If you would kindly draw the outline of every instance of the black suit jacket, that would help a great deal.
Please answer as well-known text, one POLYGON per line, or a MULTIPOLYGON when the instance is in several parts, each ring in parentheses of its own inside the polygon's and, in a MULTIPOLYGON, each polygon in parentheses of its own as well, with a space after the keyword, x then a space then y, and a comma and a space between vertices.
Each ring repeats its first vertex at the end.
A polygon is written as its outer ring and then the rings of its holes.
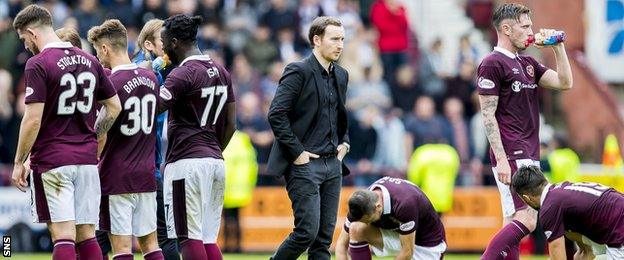
MULTIPOLYGON (((297 157, 305 150, 303 143, 312 138, 325 138, 311 135, 316 126, 316 119, 320 112, 320 99, 318 86, 322 81, 322 68, 314 56, 311 55, 300 61, 291 63, 286 66, 281 78, 274 98, 271 104, 268 114, 269 122, 275 135, 275 139, 268 160, 267 169, 270 174, 279 176, 283 174, 297 157)), ((337 127, 338 140, 342 143, 349 143, 347 113, 345 107, 345 103, 348 79, 348 71, 334 63, 334 71, 339 95, 337 127)), ((350 170, 342 163, 342 175, 348 175, 350 170)))

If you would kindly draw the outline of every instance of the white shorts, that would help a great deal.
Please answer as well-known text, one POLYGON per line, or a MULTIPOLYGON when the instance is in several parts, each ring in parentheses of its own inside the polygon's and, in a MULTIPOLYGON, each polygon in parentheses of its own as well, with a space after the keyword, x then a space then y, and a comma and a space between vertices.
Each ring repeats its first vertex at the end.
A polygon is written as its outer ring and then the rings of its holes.
POLYGON ((596 257, 596 259, 617 260, 624 259, 624 244, 621 248, 609 247, 603 244, 599 244, 584 236, 582 236, 583 243, 592 247, 593 253, 596 257))
MULTIPOLYGON (((401 244, 398 232, 390 230, 384 229, 379 229, 382 235, 383 247, 382 249, 375 247, 371 245, 372 250, 375 255, 379 257, 394 256, 398 255, 401 250, 401 244)), ((443 242, 433 247, 426 247, 414 245, 414 249, 413 253, 412 260, 435 259, 441 259, 443 254, 448 246, 443 242)))
POLYGON ((98 224, 101 191, 98 170, 96 165, 68 165, 55 168, 43 173, 34 173, 30 175, 31 184, 32 208, 33 222, 45 223, 48 222, 54 222, 75 221, 75 225, 84 224, 98 224))
POLYGON ((166 165, 164 173, 164 181, 163 192, 166 215, 168 238, 185 238, 204 241, 202 243, 216 243, 219 230, 224 199, 225 177, 225 165, 223 160, 211 158, 198 158, 194 159, 183 159, 166 165))
POLYGON ((156 215, 157 205, 156 196, 156 192, 145 192, 141 193, 133 193, 102 196, 102 205, 100 230, 108 231, 113 235, 142 237, 156 231, 157 226, 156 215))
MULTIPOLYGON (((504 184, 499 181, 497 172, 495 166, 492 169, 496 182, 498 189, 500 194, 503 217, 508 218, 512 217, 516 211, 522 208, 527 206, 520 198, 516 193, 512 193, 509 185, 504 184)), ((513 176, 516 170, 523 166, 527 166, 532 165, 540 167, 540 162, 529 159, 519 159, 515 161, 515 165, 511 165, 514 161, 510 161, 511 175, 513 176)))

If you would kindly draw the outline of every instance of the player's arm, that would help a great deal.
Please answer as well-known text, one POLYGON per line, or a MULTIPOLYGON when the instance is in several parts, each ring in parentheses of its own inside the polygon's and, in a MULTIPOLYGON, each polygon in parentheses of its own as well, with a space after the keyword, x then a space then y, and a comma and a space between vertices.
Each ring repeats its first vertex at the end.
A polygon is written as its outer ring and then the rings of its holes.
MULTIPOLYGON (((98 140, 98 144, 103 144, 105 140, 105 135, 114 123, 121 110, 121 106, 119 98, 117 94, 107 99, 102 100, 97 102, 103 105, 101 109, 95 124, 97 138, 98 140)), ((100 150, 98 147, 98 153, 100 150)), ((99 152, 98 155, 99 158, 99 152)))
POLYGON ((566 231, 565 233, 565 237, 573 241, 578 245, 579 249, 574 256, 575 260, 586 260, 594 259, 595 255, 593 254, 593 250, 591 246, 584 243, 582 237, 582 235, 578 233, 566 231))
POLYGON ((556 67, 556 71, 549 69, 544 73, 538 82, 540 86, 547 88, 559 90, 567 90, 572 88, 573 82, 571 68, 563 42, 558 44, 551 47, 555 53, 556 67))
POLYGON ((337 260, 348 260, 349 234, 343 227, 337 241, 336 242, 335 252, 337 260))
POLYGON ((566 259, 565 241, 564 236, 562 236, 548 243, 549 249, 550 260, 566 260, 567 258, 566 259))
POLYGON ((226 150, 225 149, 229 143, 236 129, 236 107, 235 102, 231 102, 226 104, 226 114, 225 129, 223 134, 220 138, 220 142, 222 150, 226 150))
POLYGON ((44 103, 29 103, 25 105, 25 109, 20 128, 19 137, 14 163, 14 168, 12 176, 12 181, 15 186, 23 192, 27 186, 27 177, 29 173, 26 170, 24 164, 27 159, 38 134, 40 129, 42 116, 44 108, 44 103))
POLYGON ((505 173, 507 176, 499 176, 499 181, 509 185, 510 179, 509 175, 511 170, 509 169, 505 172, 499 169, 499 165, 505 165, 509 168, 507 157, 502 142, 499 128, 497 120, 495 116, 499 100, 499 96, 493 95, 479 95, 480 106, 487 137, 497 162, 497 170, 499 174, 505 173))
POLYGON ((412 232, 408 234, 401 234, 400 233, 399 238, 401 245, 401 249, 399 253, 396 257, 395 259, 398 260, 407 260, 412 259, 414 249, 415 245, 415 236, 416 232, 412 232))

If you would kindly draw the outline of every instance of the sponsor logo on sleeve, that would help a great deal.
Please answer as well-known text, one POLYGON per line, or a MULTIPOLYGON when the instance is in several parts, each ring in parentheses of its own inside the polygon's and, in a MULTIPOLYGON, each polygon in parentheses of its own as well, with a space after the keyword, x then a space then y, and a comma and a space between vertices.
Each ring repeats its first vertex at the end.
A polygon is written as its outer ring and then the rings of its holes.
POLYGON ((483 89, 492 89, 495 87, 495 83, 491 80, 481 77, 478 80, 478 86, 483 89))
POLYGON ((400 225, 399 229, 402 231, 406 232, 412 230, 415 226, 415 222, 413 221, 409 221, 411 222, 404 223, 400 225))
POLYGON ((545 235, 548 240, 552 234, 552 231, 545 231, 545 235))
POLYGON ((34 93, 34 89, 30 87, 26 87, 25 93, 25 97, 27 97, 33 94, 34 93))
POLYGON ((172 96, 171 92, 166 88, 164 88, 164 87, 160 89, 160 97, 166 100, 171 100, 172 96))

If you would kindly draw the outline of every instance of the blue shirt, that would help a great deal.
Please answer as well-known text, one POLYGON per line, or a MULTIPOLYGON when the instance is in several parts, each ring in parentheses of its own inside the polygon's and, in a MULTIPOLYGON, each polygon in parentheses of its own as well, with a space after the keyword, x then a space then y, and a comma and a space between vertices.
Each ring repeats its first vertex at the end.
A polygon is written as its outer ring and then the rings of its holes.
MULTIPOLYGON (((156 168, 155 172, 156 178, 161 179, 162 177, 160 170, 161 165, 163 160, 162 153, 162 137, 164 122, 167 117, 167 112, 163 112, 156 117, 156 139, 155 160, 156 168)), ((142 51, 135 56, 132 62, 139 64, 147 60, 148 60, 142 51)), ((161 71, 153 71, 156 75, 158 82, 157 82, 160 87, 163 87, 164 80, 162 76, 161 71)))

